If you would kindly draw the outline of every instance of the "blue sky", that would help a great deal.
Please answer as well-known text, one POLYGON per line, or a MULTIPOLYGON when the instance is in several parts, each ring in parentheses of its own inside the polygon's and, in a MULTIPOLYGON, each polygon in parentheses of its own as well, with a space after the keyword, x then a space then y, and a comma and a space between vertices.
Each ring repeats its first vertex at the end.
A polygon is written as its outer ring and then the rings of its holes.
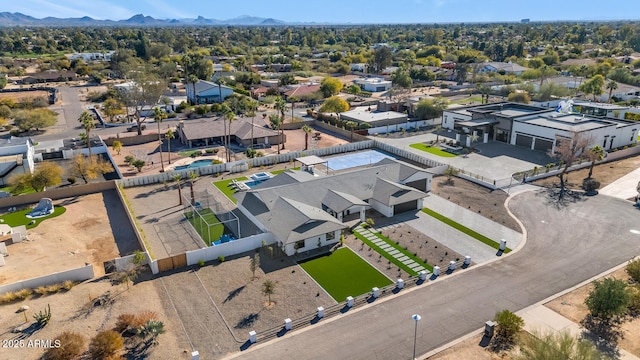
POLYGON ((533 21, 574 20, 609 20, 639 18, 637 0, 618 0, 610 6, 591 0, 574 1, 570 0, 483 0, 398 0, 392 1, 384 0, 275 0, 271 1, 259 0, 226 1, 222 0, 34 0, 1 0, 0 11, 19 12, 39 18, 48 16, 61 17, 76 17, 89 16, 96 19, 108 19, 117 20, 126 19, 139 13, 157 18, 194 18, 199 15, 206 18, 229 19, 244 15, 271 18, 292 22, 353 23, 416 23, 518 21, 523 18, 529 18, 533 21))

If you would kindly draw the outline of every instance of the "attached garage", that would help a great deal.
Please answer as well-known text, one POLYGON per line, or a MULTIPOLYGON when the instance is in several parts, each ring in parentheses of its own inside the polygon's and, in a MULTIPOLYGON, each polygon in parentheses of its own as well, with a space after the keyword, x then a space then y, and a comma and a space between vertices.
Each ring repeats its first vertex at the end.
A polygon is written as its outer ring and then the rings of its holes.
POLYGON ((533 140, 533 137, 526 135, 520 134, 516 134, 516 145, 525 147, 530 148, 531 148, 533 140))
POLYGON ((394 215, 413 210, 416 210, 418 207, 418 200, 415 200, 404 203, 395 205, 394 208, 394 215))
POLYGON ((539 151, 548 152, 553 148, 553 141, 541 138, 536 138, 535 140, 534 149, 539 151))

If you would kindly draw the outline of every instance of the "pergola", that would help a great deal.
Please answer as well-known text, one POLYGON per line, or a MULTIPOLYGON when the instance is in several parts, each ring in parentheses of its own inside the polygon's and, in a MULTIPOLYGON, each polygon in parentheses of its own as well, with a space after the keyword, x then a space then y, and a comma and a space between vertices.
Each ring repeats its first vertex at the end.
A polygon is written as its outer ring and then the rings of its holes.
POLYGON ((300 162, 302 164, 301 169, 301 170, 309 172, 310 167, 316 165, 324 164, 326 168, 327 173, 327 175, 329 171, 328 162, 329 161, 314 155, 309 156, 301 157, 295 159, 296 162, 300 162))

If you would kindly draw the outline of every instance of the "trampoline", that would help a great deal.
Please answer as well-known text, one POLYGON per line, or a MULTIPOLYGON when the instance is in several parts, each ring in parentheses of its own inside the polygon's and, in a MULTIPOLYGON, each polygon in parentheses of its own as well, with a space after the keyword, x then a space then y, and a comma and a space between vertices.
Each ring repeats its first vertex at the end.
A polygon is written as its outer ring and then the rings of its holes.
POLYGON ((381 152, 374 150, 369 150, 360 152, 334 157, 327 159, 328 167, 333 171, 362 166, 374 164, 386 158, 393 159, 393 157, 385 154, 381 152))

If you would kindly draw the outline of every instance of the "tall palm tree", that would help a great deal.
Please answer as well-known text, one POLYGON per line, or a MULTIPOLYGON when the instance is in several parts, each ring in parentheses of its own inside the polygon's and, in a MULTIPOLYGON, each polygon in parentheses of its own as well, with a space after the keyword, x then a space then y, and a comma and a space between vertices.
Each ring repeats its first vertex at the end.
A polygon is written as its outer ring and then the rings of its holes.
POLYGON ((87 111, 83 111, 81 115, 78 120, 81 124, 85 131, 86 137, 86 141, 88 149, 90 162, 92 160, 91 145, 91 137, 90 135, 91 129, 95 128, 95 124, 93 116, 87 111))
POLYGON ((618 89, 618 85, 616 81, 614 80, 610 80, 606 85, 606 89, 610 90, 609 91, 608 102, 609 104, 611 101, 612 96, 612 92, 617 89, 618 89))
POLYGON ((250 148, 253 148, 254 142, 254 132, 253 134, 254 128, 254 119, 256 115, 256 112, 258 108, 258 103, 255 101, 251 100, 249 104, 248 110, 246 114, 247 116, 251 117, 251 139, 250 148))
POLYGON ((162 153, 162 136, 160 130, 160 123, 165 119, 168 117, 166 111, 158 106, 153 107, 153 117, 156 123, 157 123, 158 131, 158 142, 160 154, 161 172, 165 172, 162 153))
MULTIPOLYGON (((282 126, 285 120, 286 103, 284 99, 281 97, 279 97, 275 99, 274 109, 280 112, 281 116, 281 120, 279 128, 280 132, 280 141, 282 145, 282 148, 284 151, 285 147, 283 133, 283 128, 282 126)), ((278 155, 280 152, 280 146, 278 149, 278 155)))
POLYGON ((170 128, 166 130, 165 137, 165 138, 167 142, 168 150, 168 163, 171 164, 171 156, 170 158, 171 150, 170 146, 171 144, 171 140, 175 138, 175 134, 173 130, 170 128))
POLYGON ((224 118, 225 130, 224 132, 226 148, 227 158, 227 162, 231 162, 230 149, 230 142, 231 124, 236 118, 235 113, 231 110, 227 104, 223 104, 221 111, 224 118), (228 127, 226 125, 228 120, 229 124, 228 127), (229 132, 227 134, 227 127, 229 132))
POLYGON ((181 191, 181 187, 182 183, 181 184, 182 175, 180 174, 176 174, 173 176, 173 180, 177 183, 179 195, 179 205, 183 205, 183 203, 181 191))
POLYGON ((309 135, 312 131, 313 130, 310 126, 306 125, 302 125, 304 126, 301 129, 304 131, 305 135, 305 150, 309 149, 308 148, 308 139, 309 135))
POLYGON ((195 201, 194 184, 198 177, 198 174, 194 171, 190 171, 188 174, 188 178, 190 186, 190 190, 191 202, 192 205, 195 205, 195 201))
MULTIPOLYGON (((274 130, 276 130, 280 128, 282 123, 282 120, 278 114, 270 114, 269 117, 270 127, 274 130)), ((278 145, 277 148, 278 152, 276 153, 280 154, 280 145, 278 145)))

